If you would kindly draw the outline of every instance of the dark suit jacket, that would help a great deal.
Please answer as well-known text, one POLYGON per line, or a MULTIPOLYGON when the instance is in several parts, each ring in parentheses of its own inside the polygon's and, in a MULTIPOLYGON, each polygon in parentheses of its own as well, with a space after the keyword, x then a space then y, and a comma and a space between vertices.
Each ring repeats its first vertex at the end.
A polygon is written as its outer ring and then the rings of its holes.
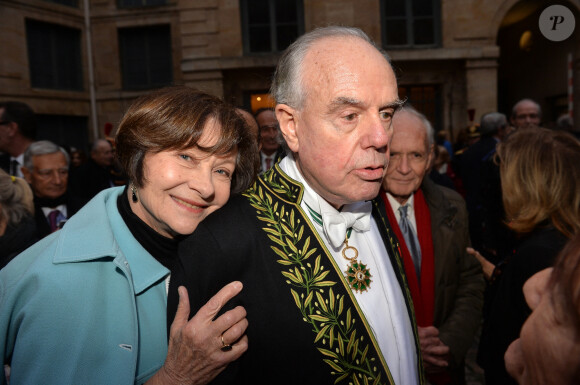
MULTIPOLYGON (((501 197, 501 189, 499 183, 499 170, 492 161, 498 141, 493 136, 486 136, 468 148, 461 157, 460 173, 466 193, 465 198, 467 208, 469 215, 470 236, 474 247, 490 260, 494 260, 493 254, 486 251, 491 248, 497 250, 499 241, 502 245, 508 243, 507 239, 496 240, 492 238, 497 234, 489 231, 494 231, 495 227, 502 226, 503 215, 501 197)), ((508 230, 502 229, 504 233, 508 230)))
MULTIPOLYGON (((284 146, 280 146, 274 155, 274 160, 273 158, 272 166, 273 168, 273 165, 279 163, 281 159, 283 159, 286 155, 285 151, 283 147, 284 146)), ((259 156, 260 154, 260 171, 263 172, 268 171, 262 169, 262 165, 265 157, 263 153, 260 150, 259 156)))
POLYGON ((498 141, 492 137, 485 137, 480 140, 468 148, 464 153, 461 160, 460 175, 463 181, 463 184, 466 190, 466 205, 470 213, 478 208, 482 201, 482 187, 484 182, 482 179, 482 165, 494 155, 498 141))
POLYGON ((10 155, 6 153, 0 153, 0 169, 4 170, 6 173, 10 174, 10 155))
MULTIPOLYGON (((241 280, 244 285, 242 292, 228 304, 227 309, 241 304, 247 310, 249 349, 238 361, 232 363, 216 379, 213 383, 250 384, 325 384, 353 382, 352 376, 360 374, 371 378, 370 383, 380 376, 378 383, 387 384, 392 383, 389 371, 368 324, 344 278, 307 216, 299 206, 303 192, 302 187, 286 177, 275 166, 242 195, 232 197, 228 204, 205 219, 191 236, 180 244, 179 263, 172 273, 168 301, 168 326, 172 321, 178 304, 177 287, 182 284, 188 288, 192 315, 224 285, 234 280, 241 280)), ((400 311, 407 311, 414 325, 408 290, 400 257, 394 246, 396 242, 384 215, 379 212, 379 204, 374 202, 373 217, 377 222, 408 306, 400 311)), ((423 382, 422 362, 418 356, 419 379, 423 382)))
MULTIPOLYGON (((34 216, 36 225, 37 235, 38 239, 41 239, 50 234, 51 232, 50 226, 48 220, 43 211, 41 207, 35 199, 35 214, 34 216)), ((83 206, 83 202, 78 198, 69 194, 68 194, 66 199, 67 213, 67 219, 73 215, 83 206)))
POLYGON ((466 247, 470 246, 467 212, 463 198, 453 190, 437 185, 426 177, 421 186, 430 212, 434 257, 435 293, 434 316, 434 324, 439 330, 441 340, 450 347, 455 366, 461 366, 468 350, 481 323, 481 319, 485 284, 480 265, 476 258, 466 253, 466 247))

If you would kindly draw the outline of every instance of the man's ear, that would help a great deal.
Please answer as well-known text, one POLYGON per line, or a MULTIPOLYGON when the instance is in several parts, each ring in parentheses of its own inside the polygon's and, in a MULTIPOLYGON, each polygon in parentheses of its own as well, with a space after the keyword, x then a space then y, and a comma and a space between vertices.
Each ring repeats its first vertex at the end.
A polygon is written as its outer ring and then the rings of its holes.
POLYGON ((29 169, 25 167, 21 167, 21 170, 25 180, 30 184, 32 183, 32 178, 30 170, 27 170, 29 169))
POLYGON ((275 113, 283 136, 289 148, 293 152, 298 152, 299 146, 299 142, 298 137, 296 133, 297 123, 297 111, 293 108, 285 104, 277 104, 275 108, 275 113))

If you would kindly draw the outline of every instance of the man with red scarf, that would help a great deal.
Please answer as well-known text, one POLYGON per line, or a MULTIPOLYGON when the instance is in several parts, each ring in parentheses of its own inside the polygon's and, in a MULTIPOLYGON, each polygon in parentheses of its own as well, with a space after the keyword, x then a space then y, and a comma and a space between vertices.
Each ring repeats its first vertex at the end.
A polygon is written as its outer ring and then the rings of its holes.
POLYGON ((483 300, 484 280, 476 259, 466 253, 466 249, 470 244, 467 213, 464 201, 458 193, 447 188, 437 185, 427 177, 433 156, 434 137, 432 127, 426 117, 411 107, 406 107, 395 115, 393 121, 394 133, 390 147, 391 156, 381 195, 390 222, 400 242, 400 248, 416 314, 424 366, 430 382, 434 384, 465 384, 464 359, 480 324, 483 300))

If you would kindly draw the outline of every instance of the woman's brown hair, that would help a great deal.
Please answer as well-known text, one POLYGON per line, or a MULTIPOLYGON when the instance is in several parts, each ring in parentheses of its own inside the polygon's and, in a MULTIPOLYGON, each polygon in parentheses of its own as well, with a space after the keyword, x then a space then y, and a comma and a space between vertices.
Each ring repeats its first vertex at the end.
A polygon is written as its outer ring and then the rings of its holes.
POLYGON ((116 149, 117 155, 131 183, 142 188, 145 182, 144 177, 143 163, 146 154, 197 147, 211 155, 225 155, 237 149, 236 167, 232 178, 231 189, 232 193, 237 193, 246 189, 254 180, 258 169, 257 142, 249 131, 244 120, 238 115, 233 107, 216 97, 185 86, 174 86, 160 89, 139 98, 130 106, 121 121, 116 136, 116 149), (220 130, 219 138, 216 144, 210 147, 203 147, 198 144, 207 122, 213 118, 220 130))
POLYGON ((547 221, 551 222, 561 233, 570 238, 580 230, 580 142, 570 134, 562 131, 554 131, 542 128, 529 128, 519 130, 510 135, 506 140, 498 145, 503 201, 508 226, 518 233, 528 233, 541 223, 547 221))

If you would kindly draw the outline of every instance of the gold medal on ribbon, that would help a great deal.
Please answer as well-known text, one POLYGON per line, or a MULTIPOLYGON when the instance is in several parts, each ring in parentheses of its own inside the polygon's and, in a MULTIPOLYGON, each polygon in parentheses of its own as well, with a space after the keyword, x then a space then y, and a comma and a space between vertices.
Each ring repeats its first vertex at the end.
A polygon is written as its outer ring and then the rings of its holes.
POLYGON ((370 287, 371 279, 372 275, 366 265, 358 261, 358 250, 354 247, 348 245, 348 235, 347 235, 344 242, 345 246, 342 252, 342 257, 350 262, 345 272, 347 280, 352 290, 361 293, 367 291, 370 287))

